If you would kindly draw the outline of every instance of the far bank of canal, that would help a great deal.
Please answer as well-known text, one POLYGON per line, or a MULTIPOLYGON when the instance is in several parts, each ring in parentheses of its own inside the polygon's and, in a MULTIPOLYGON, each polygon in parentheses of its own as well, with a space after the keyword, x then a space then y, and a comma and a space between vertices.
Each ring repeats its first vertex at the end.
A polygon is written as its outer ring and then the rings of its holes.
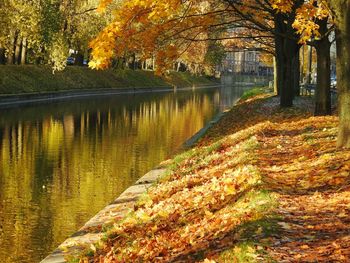
POLYGON ((144 174, 179 149, 181 145, 220 112, 230 107, 244 91, 243 87, 224 86, 217 88, 161 93, 130 94, 77 100, 0 110, 0 262, 38 262, 64 240, 78 229, 89 219, 144 174))

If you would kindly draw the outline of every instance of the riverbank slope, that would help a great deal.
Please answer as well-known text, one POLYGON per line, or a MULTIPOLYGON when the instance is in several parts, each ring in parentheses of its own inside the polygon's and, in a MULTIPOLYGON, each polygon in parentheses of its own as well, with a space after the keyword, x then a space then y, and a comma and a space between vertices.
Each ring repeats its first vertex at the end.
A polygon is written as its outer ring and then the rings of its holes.
POLYGON ((349 185, 350 151, 336 148, 336 141, 338 118, 333 116, 325 117, 311 117, 312 103, 308 98, 298 98, 294 108, 280 110, 278 98, 266 95, 259 95, 237 105, 216 124, 209 131, 196 147, 164 163, 168 170, 139 200, 127 217, 106 229, 105 238, 97 244, 91 247, 87 256, 82 258, 81 262, 116 262, 150 261, 223 262, 290 262, 339 261, 348 262, 350 258, 350 239, 347 234, 350 228, 350 189, 349 185))
POLYGON ((69 66, 62 72, 57 72, 53 75, 50 67, 44 66, 35 66, 31 65, 21 66, 0 66, 0 95, 38 93, 49 93, 63 91, 96 90, 101 89, 136 88, 170 87, 174 86, 181 87, 188 87, 194 85, 215 85, 220 81, 202 76, 194 76, 186 72, 172 72, 168 77, 161 77, 155 76, 153 71, 129 70, 113 70, 97 71, 84 67, 69 66))

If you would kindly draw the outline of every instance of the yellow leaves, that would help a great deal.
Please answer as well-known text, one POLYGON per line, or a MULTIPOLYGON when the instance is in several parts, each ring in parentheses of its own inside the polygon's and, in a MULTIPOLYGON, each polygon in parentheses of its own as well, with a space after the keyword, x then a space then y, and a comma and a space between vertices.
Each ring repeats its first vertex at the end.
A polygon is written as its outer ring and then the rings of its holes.
POLYGON ((304 249, 309 249, 310 247, 309 246, 305 244, 305 245, 300 246, 301 249, 306 250, 304 249))
MULTIPOLYGON (((156 74, 161 75, 168 70, 173 68, 173 63, 179 60, 188 64, 190 68, 195 68, 198 64, 203 63, 208 46, 203 42, 199 42, 189 46, 190 40, 183 41, 186 38, 194 36, 207 38, 208 27, 219 18, 209 12, 213 6, 209 2, 192 0, 191 1, 169 0, 152 1, 150 0, 134 0, 130 1, 122 1, 115 11, 113 22, 106 27, 90 45, 93 50, 92 54, 93 62, 89 64, 91 68, 100 69, 104 69, 110 65, 110 60, 114 57, 132 53, 139 53, 144 59, 156 57, 156 74)), ((111 0, 102 0, 100 4, 99 10, 104 10, 111 0)))
POLYGON ((301 35, 299 42, 302 44, 304 44, 312 38, 317 39, 321 37, 319 30, 319 26, 316 22, 316 19, 327 19, 330 14, 328 8, 325 3, 325 1, 320 1, 312 0, 305 3, 299 8, 298 8, 296 12, 296 17, 293 26, 297 31, 297 33, 301 35))
MULTIPOLYGON (((316 22, 316 19, 327 19, 330 14, 326 1, 318 0, 305 1, 301 7, 296 10, 296 17, 293 26, 301 36, 299 42, 299 43, 304 44, 312 38, 317 39, 321 37, 319 30, 319 26, 316 22)), ((280 12, 285 13, 290 13, 294 7, 294 1, 290 0, 272 0, 271 3, 272 7, 280 12)))
POLYGON ((280 12, 285 13, 291 12, 293 5, 294 5, 293 0, 271 0, 271 6, 275 9, 279 10, 280 12))
POLYGON ((151 218, 147 212, 143 209, 140 209, 136 211, 135 214, 136 218, 140 220, 142 222, 146 222, 150 220, 151 218))
POLYGON ((217 262, 211 259, 206 258, 203 262, 204 263, 215 263, 217 262))
POLYGON ((101 13, 102 12, 104 12, 106 8, 112 1, 113 0, 100 0, 99 5, 97 11, 101 13))
MULTIPOLYGON (((136 218, 135 218, 132 216, 128 216, 128 218, 127 216, 123 222, 124 225, 130 225, 132 226, 137 224, 137 222, 136 218)), ((114 229, 119 229, 121 228, 117 225, 113 226, 116 228, 114 229)))
POLYGON ((279 224, 283 229, 288 230, 292 229, 291 228, 290 224, 283 222, 278 222, 278 226, 279 224))
POLYGON ((231 195, 235 193, 236 193, 236 187, 237 187, 234 183, 233 178, 226 178, 224 181, 225 187, 224 185, 224 190, 226 194, 231 195))

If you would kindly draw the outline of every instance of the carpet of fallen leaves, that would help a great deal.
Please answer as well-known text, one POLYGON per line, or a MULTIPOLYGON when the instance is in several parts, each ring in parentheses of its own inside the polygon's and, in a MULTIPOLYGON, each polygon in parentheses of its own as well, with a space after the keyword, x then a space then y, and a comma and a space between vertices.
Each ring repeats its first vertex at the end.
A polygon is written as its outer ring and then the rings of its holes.
POLYGON ((335 116, 321 117, 311 117, 312 102, 303 98, 296 100, 296 107, 286 110, 279 109, 278 99, 274 97, 259 97, 238 105, 213 127, 195 148, 173 159, 169 166, 169 172, 140 199, 132 213, 109 229, 104 240, 92 247, 93 252, 90 256, 82 257, 80 262, 344 262, 350 262, 350 150, 336 149, 336 140, 338 120, 335 116))

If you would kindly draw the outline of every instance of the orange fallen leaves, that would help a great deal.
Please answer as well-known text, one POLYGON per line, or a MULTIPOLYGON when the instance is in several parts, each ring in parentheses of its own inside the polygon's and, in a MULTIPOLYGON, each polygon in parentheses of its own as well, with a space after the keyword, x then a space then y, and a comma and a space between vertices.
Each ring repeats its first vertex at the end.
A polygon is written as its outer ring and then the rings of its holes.
MULTIPOLYGON (((234 123, 215 136, 221 139, 213 144, 209 143, 215 138, 212 131, 188 157, 176 164, 167 179, 149 189, 147 194, 135 208, 134 212, 123 221, 117 223, 109 232, 109 237, 95 253, 94 257, 82 259, 81 262, 131 262, 140 261, 151 262, 158 261, 163 262, 180 260, 193 261, 190 256, 205 250, 203 261, 210 262, 215 259, 215 253, 210 253, 210 259, 204 259, 213 245, 245 223, 262 217, 271 210, 262 211, 257 208, 266 206, 266 200, 256 200, 253 206, 246 194, 263 188, 279 194, 280 204, 277 210, 292 220, 280 222, 281 231, 292 240, 294 233, 302 233, 307 241, 310 236, 313 243, 318 237, 314 232, 330 229, 333 223, 328 221, 316 223, 317 215, 333 206, 337 208, 338 219, 344 218, 348 215, 349 203, 341 201, 350 199, 350 193, 346 192, 340 196, 327 194, 323 191, 349 186, 350 151, 337 149, 335 139, 337 132, 338 117, 312 117, 304 119, 308 113, 298 109, 280 111, 270 99, 260 102, 254 102, 236 107, 237 111, 231 113, 217 126, 228 125, 228 120, 239 118, 243 121, 234 123), (255 115, 245 123, 243 115, 236 117, 245 108, 250 109, 255 115), (262 113, 257 105, 262 105, 267 109, 262 113), (294 222, 293 218, 307 223, 301 224, 294 222), (244 127, 254 124, 240 131, 238 126, 244 127), (323 200, 328 206, 322 204, 318 200, 323 200), (230 130, 238 130, 230 135, 230 130), (265 115, 268 111, 272 116, 265 115)), ((310 259, 314 257, 307 253, 316 249, 310 243, 291 241, 290 245, 295 251, 289 250, 285 247, 275 248, 280 252, 271 253, 277 260, 284 253, 290 253, 290 258, 294 260, 310 259)), ((346 259, 345 247, 333 247, 331 253, 337 253, 346 259)), ((332 245, 326 245, 324 249, 328 251, 332 245)), ((260 234, 262 230, 257 229, 256 233, 260 234)))

